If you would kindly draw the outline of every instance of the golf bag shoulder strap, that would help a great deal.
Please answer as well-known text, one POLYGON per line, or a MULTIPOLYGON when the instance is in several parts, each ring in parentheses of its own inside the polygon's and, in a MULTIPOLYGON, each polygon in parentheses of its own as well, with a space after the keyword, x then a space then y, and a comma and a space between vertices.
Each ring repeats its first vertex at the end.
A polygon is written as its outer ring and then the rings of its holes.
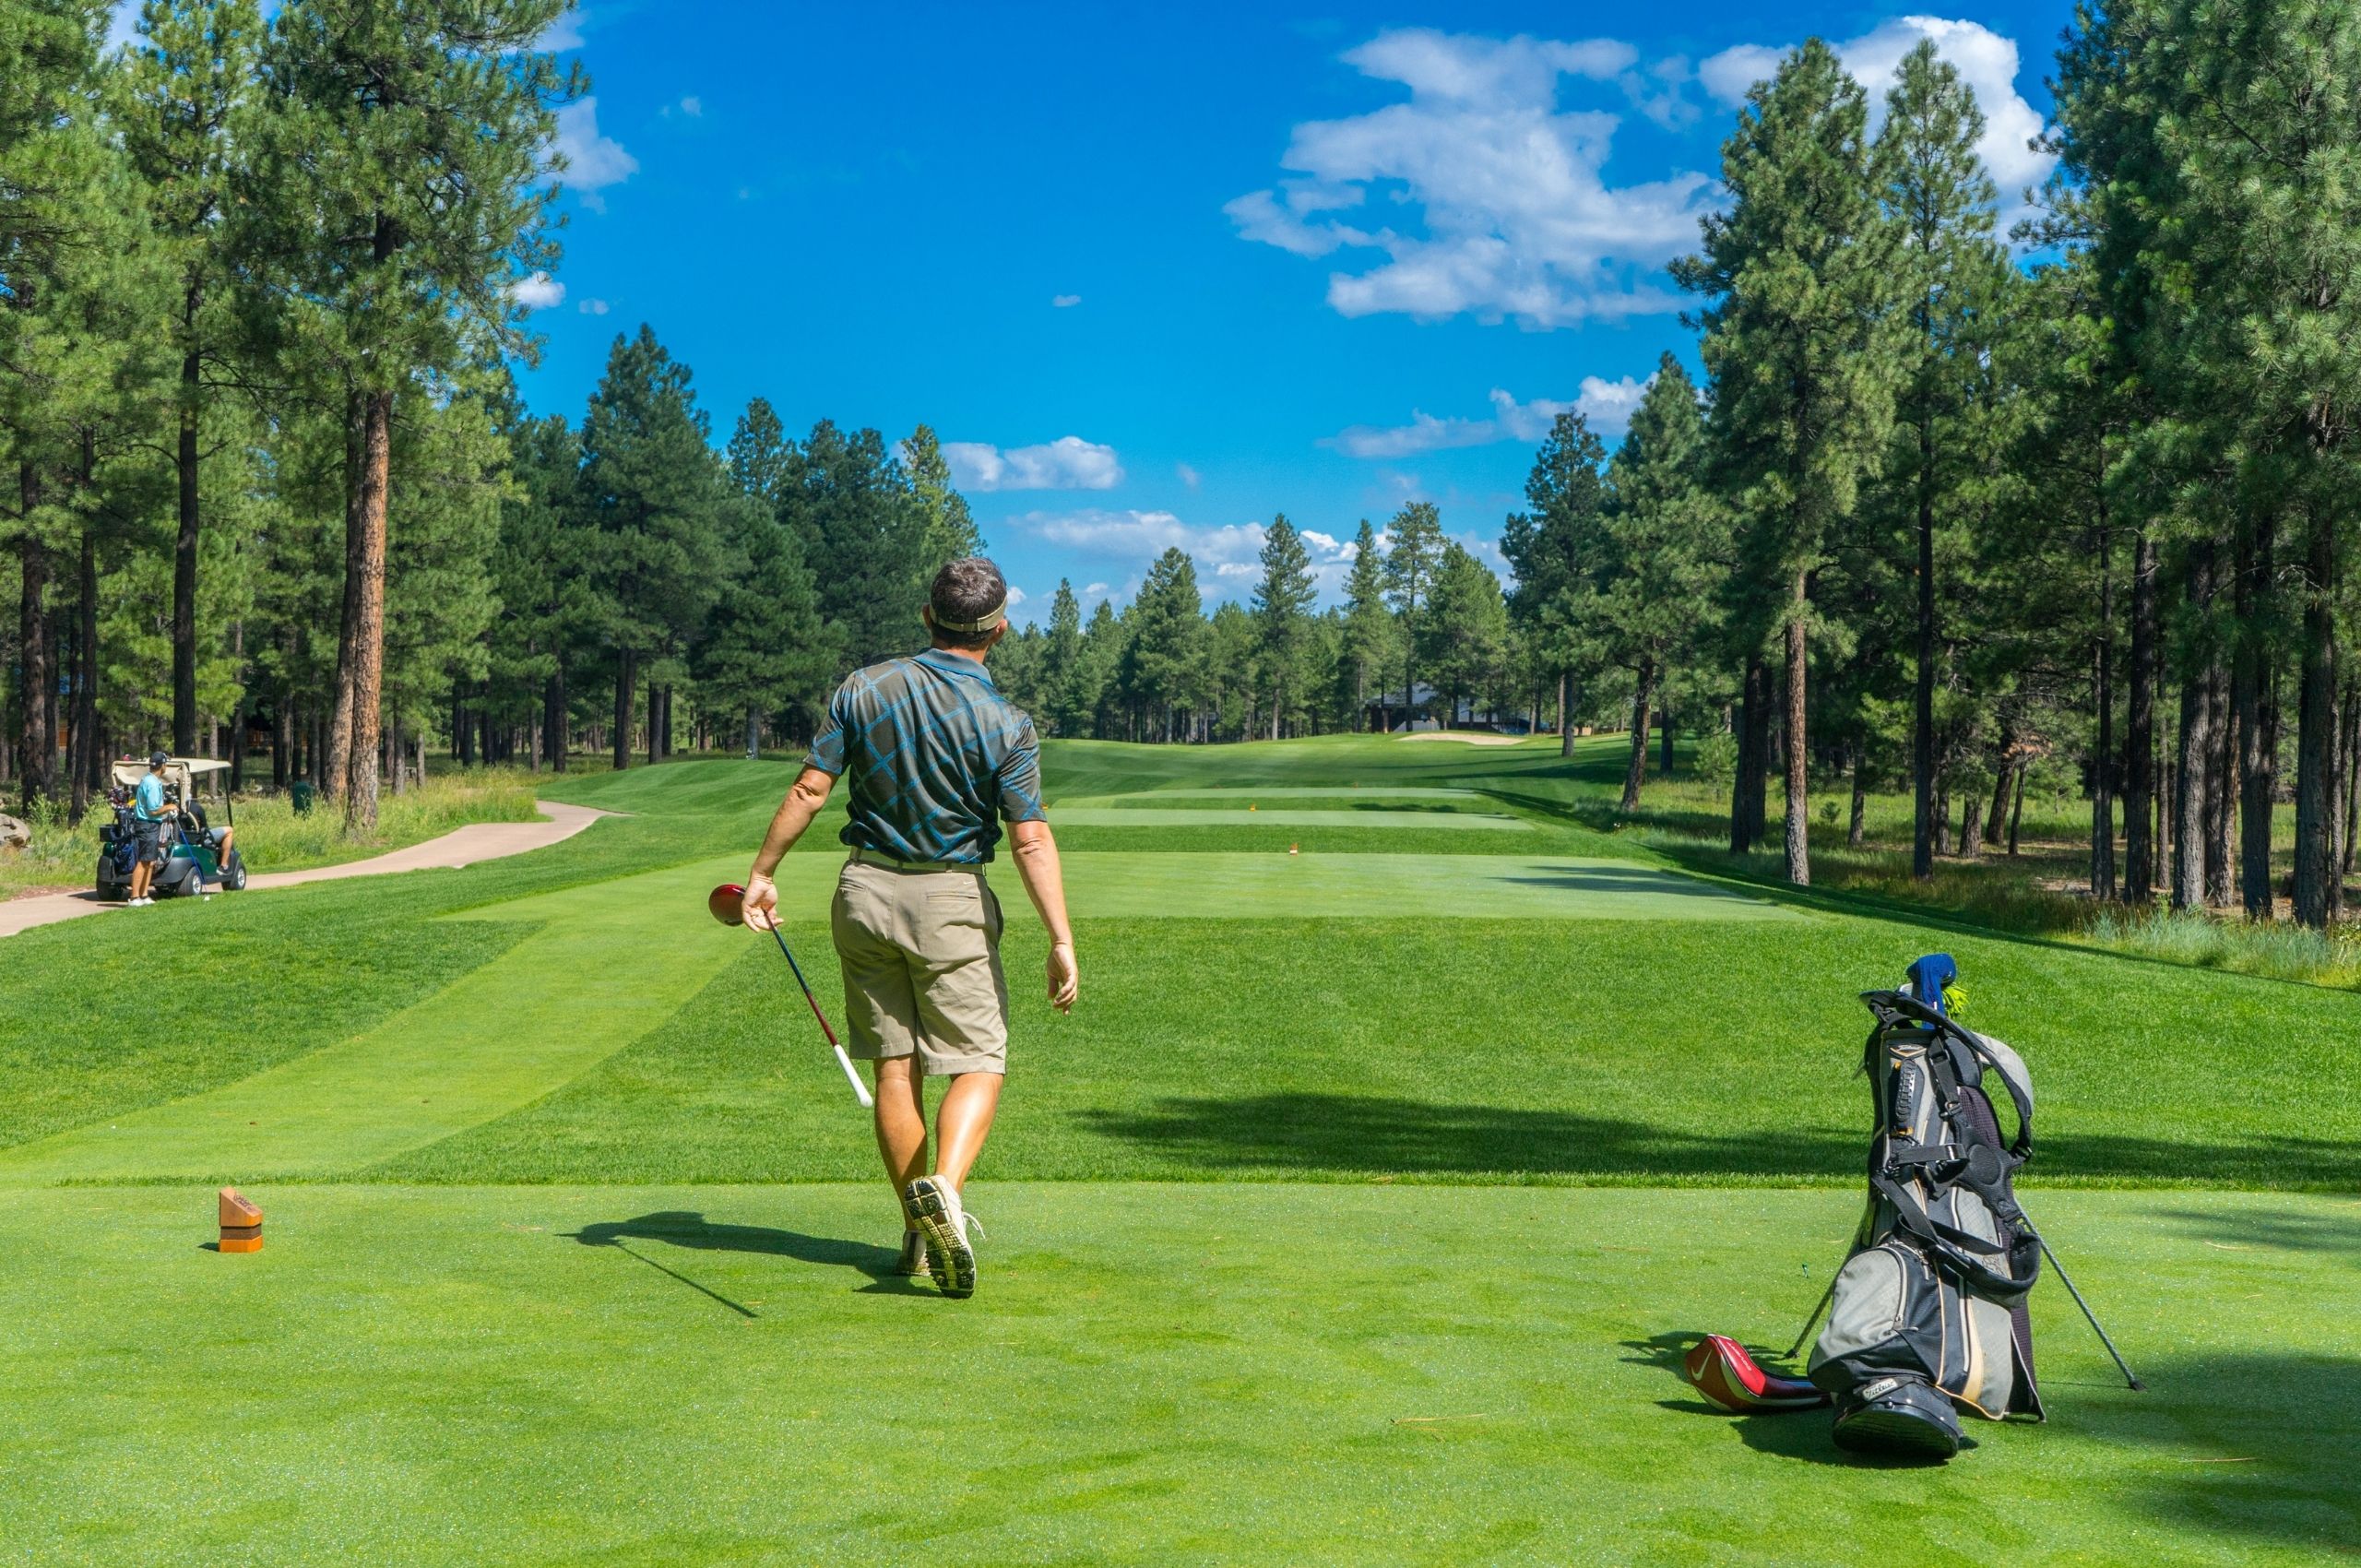
POLYGON ((2034 1097, 2022 1058, 2004 1042, 1966 1028, 1951 1016, 1898 992, 1873 992, 1861 994, 1876 1020, 1865 1051, 1865 1063, 1871 1063, 1885 1034, 1901 1029, 1933 1030, 1944 1048, 1926 1053, 1938 1077, 1952 1080, 1945 1087, 1952 1093, 1959 1087, 1980 1088, 1987 1070, 2000 1080, 2017 1116, 2017 1131, 2007 1150, 2016 1165, 2029 1160, 2033 1148, 2034 1097))

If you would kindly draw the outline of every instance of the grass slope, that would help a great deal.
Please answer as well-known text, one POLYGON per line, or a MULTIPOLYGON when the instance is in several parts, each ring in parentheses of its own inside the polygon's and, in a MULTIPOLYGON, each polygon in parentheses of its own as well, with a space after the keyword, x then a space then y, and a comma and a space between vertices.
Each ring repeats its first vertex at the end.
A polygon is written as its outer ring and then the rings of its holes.
POLYGON ((979 1562, 1857 1563, 1865 1544, 1897 1562, 2316 1563, 2353 1543, 2361 1520, 2349 1480, 2361 1443, 2352 1280, 2361 1228, 2349 1204, 2210 1195, 2054 1195, 2040 1213, 2153 1389, 2130 1394, 2055 1289, 2035 1297, 2052 1420, 2047 1427, 1971 1425, 1978 1448, 1941 1472, 1840 1463, 1821 1412, 1739 1420, 1705 1410, 1667 1365, 1679 1343, 1707 1328, 1783 1343, 1835 1263, 1853 1205, 1838 1194, 1258 1187, 991 1187, 988 1292, 955 1305, 884 1277, 893 1220, 873 1188, 262 1189, 268 1246, 249 1258, 199 1251, 211 1217, 205 1194, 139 1189, 0 1197, 0 1248, 44 1264, 0 1276, 0 1347, 10 1352, 12 1420, 42 1439, 0 1495, 0 1541, 46 1568, 139 1562, 648 1564, 944 1559, 979 1562), (911 1504, 921 1475, 939 1501, 911 1504))

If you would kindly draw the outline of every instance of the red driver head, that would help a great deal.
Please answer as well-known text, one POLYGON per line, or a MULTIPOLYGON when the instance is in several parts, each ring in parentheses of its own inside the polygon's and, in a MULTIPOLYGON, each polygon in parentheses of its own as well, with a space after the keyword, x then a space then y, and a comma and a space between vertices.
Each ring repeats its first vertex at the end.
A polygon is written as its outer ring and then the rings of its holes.
POLYGON ((745 888, 736 884, 723 884, 712 890, 708 897, 708 909, 714 918, 726 925, 736 926, 742 923, 742 903, 745 888))

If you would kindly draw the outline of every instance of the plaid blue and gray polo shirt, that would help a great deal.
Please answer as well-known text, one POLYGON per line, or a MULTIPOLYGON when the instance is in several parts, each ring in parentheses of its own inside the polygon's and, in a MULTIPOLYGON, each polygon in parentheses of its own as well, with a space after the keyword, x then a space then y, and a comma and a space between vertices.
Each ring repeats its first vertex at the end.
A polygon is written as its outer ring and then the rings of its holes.
POLYGON ((839 837, 848 846, 907 861, 977 863, 991 861, 1002 824, 1046 819, 1040 798, 1038 738, 1031 719, 1002 695, 982 663, 950 651, 933 649, 856 671, 838 686, 805 765, 848 780, 850 819, 839 837))

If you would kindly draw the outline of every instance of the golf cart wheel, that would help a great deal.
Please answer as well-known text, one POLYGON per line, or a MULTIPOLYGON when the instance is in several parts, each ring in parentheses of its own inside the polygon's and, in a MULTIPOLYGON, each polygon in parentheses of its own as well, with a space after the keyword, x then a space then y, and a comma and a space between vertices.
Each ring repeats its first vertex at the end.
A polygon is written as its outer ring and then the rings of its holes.
POLYGON ((247 874, 242 857, 233 855, 231 864, 226 868, 223 882, 224 886, 231 891, 242 891, 246 885, 247 874))

